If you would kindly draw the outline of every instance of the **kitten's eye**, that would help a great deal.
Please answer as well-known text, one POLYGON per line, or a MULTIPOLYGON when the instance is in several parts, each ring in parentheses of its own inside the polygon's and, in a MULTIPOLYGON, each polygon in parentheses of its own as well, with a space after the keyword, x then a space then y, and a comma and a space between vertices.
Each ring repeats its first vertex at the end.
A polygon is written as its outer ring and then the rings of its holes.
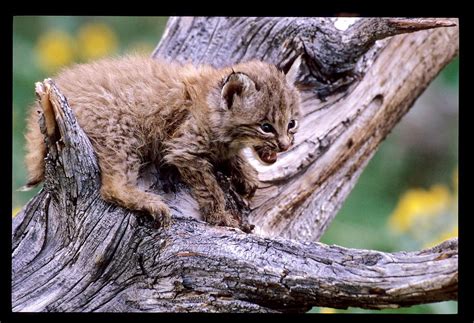
POLYGON ((267 123, 263 123, 260 127, 261 127, 262 131, 266 133, 270 133, 273 132, 273 126, 271 124, 267 123))
POLYGON ((296 127, 297 123, 297 121, 295 120, 291 120, 288 125, 288 129, 291 129, 296 127))

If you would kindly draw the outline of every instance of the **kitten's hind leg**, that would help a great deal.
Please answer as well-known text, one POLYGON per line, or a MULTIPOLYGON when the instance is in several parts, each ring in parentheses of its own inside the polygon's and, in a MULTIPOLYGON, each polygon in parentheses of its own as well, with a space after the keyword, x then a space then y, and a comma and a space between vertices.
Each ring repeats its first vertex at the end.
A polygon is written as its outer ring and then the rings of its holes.
POLYGON ((129 155, 126 162, 117 163, 113 165, 101 166, 101 175, 102 181, 101 190, 101 194, 104 199, 129 209, 148 212, 157 221, 163 226, 169 225, 171 216, 169 208, 164 202, 159 195, 143 191, 137 185, 138 174, 140 167, 140 160, 129 155))

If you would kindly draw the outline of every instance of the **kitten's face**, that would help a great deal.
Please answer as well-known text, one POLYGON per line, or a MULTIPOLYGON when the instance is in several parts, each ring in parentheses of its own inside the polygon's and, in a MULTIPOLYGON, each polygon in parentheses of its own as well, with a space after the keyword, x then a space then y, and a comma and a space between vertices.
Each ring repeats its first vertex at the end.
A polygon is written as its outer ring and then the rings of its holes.
POLYGON ((221 93, 223 100, 225 115, 222 119, 222 126, 228 130, 228 135, 232 137, 232 144, 236 148, 251 147, 260 161, 266 164, 273 164, 277 159, 277 153, 288 150, 294 142, 294 136, 298 128, 299 110, 299 94, 295 88, 286 82, 285 75, 273 66, 260 62, 251 62, 234 68, 235 72, 231 74, 224 82, 221 93))

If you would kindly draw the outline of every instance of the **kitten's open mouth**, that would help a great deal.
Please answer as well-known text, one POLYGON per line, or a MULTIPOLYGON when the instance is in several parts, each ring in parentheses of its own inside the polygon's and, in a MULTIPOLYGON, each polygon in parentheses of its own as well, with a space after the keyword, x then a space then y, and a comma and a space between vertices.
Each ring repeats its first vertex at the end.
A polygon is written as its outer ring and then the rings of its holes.
POLYGON ((260 160, 261 161, 266 164, 272 164, 276 162, 277 160, 277 152, 267 147, 253 147, 256 154, 260 160))

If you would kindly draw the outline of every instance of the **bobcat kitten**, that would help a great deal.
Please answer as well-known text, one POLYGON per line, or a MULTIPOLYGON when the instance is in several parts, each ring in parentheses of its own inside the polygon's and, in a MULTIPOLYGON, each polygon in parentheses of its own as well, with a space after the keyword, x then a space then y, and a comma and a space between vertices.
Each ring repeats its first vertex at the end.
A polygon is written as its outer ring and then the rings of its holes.
MULTIPOLYGON (((226 226, 239 227, 239 222, 225 207, 224 194, 214 175, 214 169, 217 165, 228 164, 232 182, 241 195, 248 198, 255 192, 258 182, 256 171, 241 157, 240 152, 244 147, 251 147, 262 163, 271 164, 277 160, 277 152, 286 151, 292 144, 299 114, 299 94, 282 72, 272 65, 259 61, 252 61, 220 69, 206 66, 183 65, 141 56, 129 56, 121 58, 110 58, 87 64, 77 65, 63 71, 53 79, 66 97, 80 125, 90 139, 98 158, 101 172, 101 196, 106 200, 134 210, 146 211, 163 224, 168 224, 171 212, 159 195, 143 191, 136 184, 141 165, 149 162, 176 166, 182 179, 190 188, 204 218, 209 223, 226 226)), ((38 122, 37 106, 30 112, 26 134, 27 148, 26 163, 29 175, 27 187, 33 187, 43 180, 46 149, 38 122)))

